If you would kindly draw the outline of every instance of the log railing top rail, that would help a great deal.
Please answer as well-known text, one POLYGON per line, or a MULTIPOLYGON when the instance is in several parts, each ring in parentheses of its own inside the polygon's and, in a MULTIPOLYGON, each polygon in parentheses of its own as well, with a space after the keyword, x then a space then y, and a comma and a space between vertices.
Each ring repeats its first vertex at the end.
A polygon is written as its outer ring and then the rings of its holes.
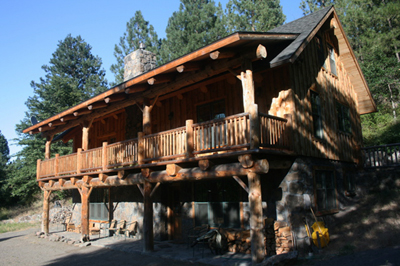
MULTIPOLYGON (((183 158, 196 157, 201 153, 207 153, 222 150, 226 151, 247 148, 249 147, 250 133, 249 129, 250 118, 249 113, 242 113, 231 116, 195 124, 191 123, 185 127, 181 127, 157 133, 146 135, 140 138, 126 140, 111 144, 105 143, 100 147, 84 151, 78 148, 78 152, 64 156, 58 156, 45 160, 38 160, 37 179, 46 178, 72 176, 94 171, 99 172, 114 169, 118 170, 118 167, 138 167, 139 159, 139 150, 140 142, 143 141, 143 147, 148 147, 149 150, 144 152, 144 156, 141 157, 142 163, 156 160, 167 161, 179 157, 183 158), (188 131, 193 132, 193 136, 189 138, 188 131)), ((288 149, 288 141, 290 132, 286 129, 287 119, 259 113, 260 119, 267 119, 276 124, 265 124, 260 126, 262 140, 259 147, 264 147, 279 149, 288 149)))

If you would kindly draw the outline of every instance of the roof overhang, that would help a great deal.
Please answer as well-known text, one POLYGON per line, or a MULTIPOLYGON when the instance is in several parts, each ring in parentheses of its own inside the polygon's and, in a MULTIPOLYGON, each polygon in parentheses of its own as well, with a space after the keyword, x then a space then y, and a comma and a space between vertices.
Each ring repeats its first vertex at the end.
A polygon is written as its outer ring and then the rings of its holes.
MULTIPOLYGON (((23 130, 23 132, 32 134, 47 132, 43 135, 53 135, 78 125, 70 121, 75 121, 96 112, 100 115, 102 112, 106 113, 114 109, 118 109, 117 105, 122 102, 132 105, 142 97, 151 98, 157 97, 161 94, 156 92, 154 85, 164 84, 164 89, 170 84, 171 89, 177 90, 176 84, 172 83, 180 75, 187 74, 186 78, 187 82, 180 82, 181 87, 190 85, 190 75, 201 75, 201 71, 195 68, 207 68, 208 61, 215 62, 214 55, 219 60, 225 59, 233 61, 233 57, 242 58, 250 54, 245 55, 245 52, 251 50, 255 52, 249 56, 256 60, 256 49, 252 49, 260 44, 267 47, 285 41, 292 41, 296 39, 299 34, 284 34, 268 33, 246 32, 239 32, 230 35, 213 43, 167 63, 141 75, 126 81, 100 94, 85 101, 62 112, 23 130), (196 69, 192 73, 190 69, 196 69)), ((215 74, 219 74, 222 72, 216 69, 215 74)), ((168 93, 168 87, 163 93, 168 93)), ((209 78, 206 74, 203 79, 209 78)), ((125 108, 121 104, 120 109, 125 108)), ((196 82, 194 79, 192 83, 196 82)))

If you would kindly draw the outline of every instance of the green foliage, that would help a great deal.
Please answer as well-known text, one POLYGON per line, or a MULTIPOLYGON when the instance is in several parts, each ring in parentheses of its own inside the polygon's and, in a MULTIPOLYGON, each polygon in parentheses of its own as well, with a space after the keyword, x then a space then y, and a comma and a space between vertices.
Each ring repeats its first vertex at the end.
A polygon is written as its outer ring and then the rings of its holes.
POLYGON ((5 181, 7 177, 7 165, 10 158, 9 157, 9 153, 10 153, 7 139, 4 136, 0 130, 0 206, 4 206, 8 199, 8 195, 9 195, 8 191, 4 185, 5 181))
POLYGON ((226 16, 227 18, 227 25, 229 32, 244 31, 254 31, 265 32, 280 25, 282 25, 286 18, 282 12, 282 8, 279 0, 266 1, 246 0, 241 1, 237 0, 230 0, 227 4, 226 16))
MULTIPOLYGON (((9 192, 14 202, 29 203, 33 200, 33 195, 40 191, 36 181, 36 167, 38 159, 44 159, 45 145, 45 139, 39 134, 30 135, 22 133, 23 130, 31 126, 30 117, 35 115, 39 120, 44 120, 73 106, 105 90, 107 85, 105 78, 105 72, 101 67, 101 59, 91 54, 91 46, 86 43, 80 36, 76 37, 69 35, 63 40, 59 42, 58 47, 53 54, 49 64, 42 67, 46 74, 38 83, 32 81, 31 85, 34 90, 34 95, 25 102, 28 109, 24 118, 16 127, 18 145, 23 146, 22 150, 17 154, 15 159, 8 167, 8 175, 6 181, 3 185, 9 192)), ((51 145, 51 153, 64 155, 72 152, 71 143, 56 142, 51 145)))
POLYGON ((40 227, 40 223, 39 222, 33 223, 23 222, 25 223, 0 223, 0 233, 4 233, 13 231, 17 231, 30 228, 39 227, 40 227))
POLYGON ((126 26, 126 31, 120 39, 119 45, 115 45, 114 51, 114 55, 117 61, 117 64, 112 64, 110 70, 115 76, 115 82, 111 85, 115 85, 123 82, 124 74, 124 58, 129 54, 134 51, 138 49, 141 43, 145 44, 145 49, 154 53, 157 54, 160 48, 160 41, 155 31, 153 26, 147 21, 143 18, 141 11, 136 11, 135 16, 130 19, 126 26))
POLYGON ((223 13, 221 5, 215 6, 215 2, 211 0, 182 0, 178 11, 174 12, 169 19, 166 31, 166 39, 163 39, 160 53, 163 63, 170 61, 211 43, 227 35, 227 32, 223 24, 223 13))

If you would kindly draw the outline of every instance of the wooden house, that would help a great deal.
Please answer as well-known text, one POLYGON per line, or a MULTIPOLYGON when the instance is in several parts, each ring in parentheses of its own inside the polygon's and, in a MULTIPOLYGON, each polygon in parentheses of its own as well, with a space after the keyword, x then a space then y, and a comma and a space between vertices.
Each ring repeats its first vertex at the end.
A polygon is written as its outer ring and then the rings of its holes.
POLYGON ((205 224, 215 227, 250 229, 252 257, 254 261, 261 261, 265 253, 263 229, 266 217, 288 224, 298 246, 307 239, 302 218, 313 207, 318 216, 338 213, 344 201, 340 200, 353 184, 351 177, 359 162, 362 142, 360 115, 377 111, 364 77, 333 7, 329 7, 267 32, 241 32, 235 33, 159 67, 153 68, 155 56, 144 50, 138 50, 126 58, 126 81, 101 94, 28 128, 23 132, 33 134, 40 133, 47 138, 45 159, 37 162, 37 182, 44 192, 44 231, 48 232, 49 195, 52 191, 70 189, 79 191, 81 232, 84 239, 89 237, 89 222, 116 219, 138 220, 145 251, 153 249, 154 236, 164 239, 183 238, 190 227, 205 224), (50 155, 50 146, 55 137, 66 141, 73 138, 74 152, 67 156, 50 155), (134 61, 138 58, 141 63, 147 57, 147 66, 134 61))

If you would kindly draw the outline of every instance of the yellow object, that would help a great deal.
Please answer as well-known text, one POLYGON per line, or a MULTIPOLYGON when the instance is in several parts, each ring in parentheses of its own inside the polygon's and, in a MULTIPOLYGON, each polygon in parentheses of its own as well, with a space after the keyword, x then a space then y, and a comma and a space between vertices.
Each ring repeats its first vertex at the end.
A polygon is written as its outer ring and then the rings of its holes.
POLYGON ((317 231, 319 236, 321 247, 322 248, 328 245, 328 244, 330 240, 329 235, 328 228, 326 228, 324 222, 320 221, 316 221, 312 226, 313 231, 312 236, 313 243, 318 247, 318 242, 317 231))

